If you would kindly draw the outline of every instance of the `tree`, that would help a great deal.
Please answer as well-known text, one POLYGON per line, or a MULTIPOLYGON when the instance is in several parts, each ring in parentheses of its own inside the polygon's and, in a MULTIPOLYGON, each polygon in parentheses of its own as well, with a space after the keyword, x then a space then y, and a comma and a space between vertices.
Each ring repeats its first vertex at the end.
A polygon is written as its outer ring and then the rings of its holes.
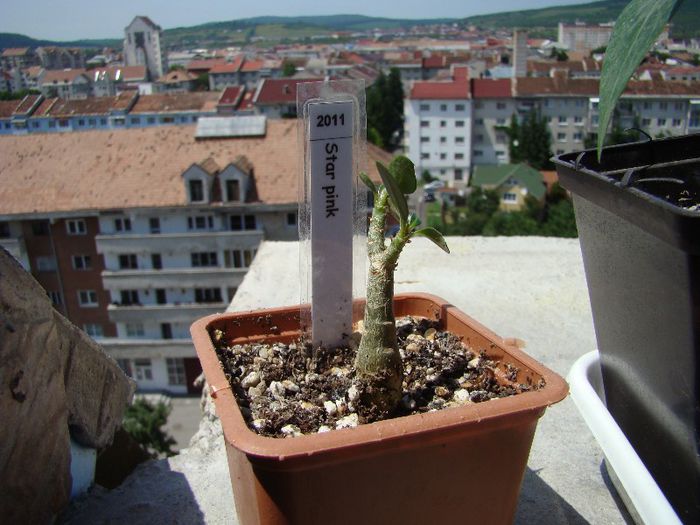
POLYGON ((367 91, 366 97, 368 138, 379 147, 392 148, 399 144, 403 128, 403 91, 398 70, 392 69, 388 78, 382 71, 374 83, 367 91))
POLYGON ((170 407, 161 402, 153 404, 142 398, 138 398, 127 408, 122 425, 135 441, 139 443, 149 454, 154 459, 162 454, 168 456, 175 455, 171 448, 176 442, 162 428, 166 423, 171 410, 170 407))
POLYGON ((567 53, 563 50, 556 48, 557 47, 552 47, 550 54, 550 58, 556 58, 557 61, 567 61, 568 57, 567 53))
POLYGON ((538 223, 534 219, 524 212, 511 212, 499 211, 494 214, 485 226, 483 232, 483 236, 502 236, 525 235, 535 235, 538 231, 538 223))
POLYGON ((296 72, 296 67, 293 62, 288 61, 284 61, 283 65, 282 66, 282 76, 285 77, 289 77, 293 76, 296 72))
POLYGON ((185 69, 185 67, 183 65, 179 64, 173 64, 175 65, 171 65, 168 70, 169 72, 181 70, 184 71, 185 69))
POLYGON ((573 205, 569 199, 566 198, 548 207, 547 215, 547 219, 543 224, 541 228, 541 234, 545 236, 574 238, 578 236, 573 205))
POLYGON ((511 163, 525 162, 534 168, 540 170, 553 168, 551 161, 551 136, 546 118, 537 110, 533 108, 524 118, 522 122, 518 122, 517 117, 513 114, 510 125, 503 129, 509 137, 509 149, 511 163))
POLYGON ((209 77, 208 73, 203 73, 198 75, 197 79, 195 79, 193 83, 193 87, 195 91, 209 91, 209 77))

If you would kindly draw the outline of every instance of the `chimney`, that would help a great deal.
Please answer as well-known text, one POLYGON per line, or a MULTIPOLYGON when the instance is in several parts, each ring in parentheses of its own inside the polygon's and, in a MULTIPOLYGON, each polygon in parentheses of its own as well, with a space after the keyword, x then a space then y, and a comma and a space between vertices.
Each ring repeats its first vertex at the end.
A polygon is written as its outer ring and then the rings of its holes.
POLYGON ((513 78, 523 77, 527 77, 527 59, 528 55, 527 36, 527 32, 520 30, 515 30, 513 37, 513 72, 512 74, 513 78))

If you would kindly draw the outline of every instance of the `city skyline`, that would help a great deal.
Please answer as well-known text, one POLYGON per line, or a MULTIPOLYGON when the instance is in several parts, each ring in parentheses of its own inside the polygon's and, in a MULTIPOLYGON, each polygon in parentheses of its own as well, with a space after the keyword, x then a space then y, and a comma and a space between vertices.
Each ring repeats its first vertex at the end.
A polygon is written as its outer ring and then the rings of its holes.
POLYGON ((279 0, 269 0, 263 4, 236 5, 224 0, 213 0, 197 6, 197 11, 192 10, 191 3, 181 0, 166 2, 148 0, 141 2, 128 1, 115 4, 110 3, 100 4, 98 11, 90 0, 67 0, 63 2, 52 2, 48 0, 30 0, 24 3, 4 7, 0 20, 0 32, 23 34, 38 39, 64 40, 122 38, 126 27, 136 15, 148 16, 164 29, 263 16, 316 16, 346 14, 358 14, 377 17, 418 19, 433 18, 458 18, 521 9, 533 9, 558 5, 569 5, 586 3, 580 0, 528 0, 525 5, 517 0, 495 0, 486 5, 475 2, 458 2, 454 0, 439 0, 429 3, 417 0, 408 0, 401 4, 401 10, 398 14, 395 6, 362 0, 356 1, 351 4, 337 0, 328 0, 322 9, 312 0, 301 0, 292 4, 279 0))

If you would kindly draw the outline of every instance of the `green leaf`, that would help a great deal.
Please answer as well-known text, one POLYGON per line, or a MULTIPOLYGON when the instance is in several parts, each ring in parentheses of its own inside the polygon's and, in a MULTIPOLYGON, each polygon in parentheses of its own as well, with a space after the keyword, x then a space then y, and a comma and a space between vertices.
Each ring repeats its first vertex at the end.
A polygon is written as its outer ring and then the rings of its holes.
POLYGON ((408 216, 408 203, 397 182, 385 166, 377 161, 376 164, 381 178, 387 190, 390 204, 394 211, 398 214, 401 225, 405 224, 408 216))
POLYGON ((426 227, 415 231, 414 235, 422 236, 428 238, 444 251, 449 254, 450 252, 449 248, 446 243, 441 233, 435 229, 430 227, 426 227))
POLYGON ((388 169, 396 181, 403 194, 411 194, 415 192, 417 188, 417 181, 415 171, 415 166, 411 160, 404 156, 396 156, 389 165, 388 169))
POLYGON ((365 172, 360 172, 359 176, 361 180, 375 195, 378 193, 378 189, 374 183, 365 172))
POLYGON ((420 226, 421 222, 420 218, 414 214, 410 214, 408 218, 408 224, 410 229, 414 229, 420 226))
POLYGON ((678 0, 632 0, 619 15, 606 51, 600 82, 599 121, 597 147, 598 157, 600 157, 607 130, 616 104, 628 81, 659 35, 668 21, 678 0))

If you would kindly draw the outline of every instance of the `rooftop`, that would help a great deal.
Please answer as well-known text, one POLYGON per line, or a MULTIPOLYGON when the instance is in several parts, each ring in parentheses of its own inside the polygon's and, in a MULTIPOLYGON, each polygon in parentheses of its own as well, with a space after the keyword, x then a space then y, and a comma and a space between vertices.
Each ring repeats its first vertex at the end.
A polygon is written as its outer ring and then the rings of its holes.
POLYGON ((412 87, 409 98, 416 100, 420 99, 431 100, 454 99, 470 99, 470 86, 468 81, 464 80, 462 81, 450 81, 446 82, 434 81, 427 81, 415 82, 412 87))
POLYGON ((192 92, 190 93, 163 93, 140 96, 129 113, 135 114, 180 111, 214 111, 220 94, 219 92, 192 92))
MULTIPOLYGON (((297 199, 297 129, 295 120, 268 120, 265 137, 195 140, 195 126, 171 126, 111 131, 87 131, 82 133, 42 134, 0 137, 0 214, 4 215, 116 208, 168 206, 177 206, 186 204, 185 188, 180 175, 193 163, 210 158, 220 166, 226 166, 240 155, 246 156, 255 168, 257 193, 261 202, 269 204, 295 203, 297 199), (94 184, 86 185, 81 182, 89 178, 94 184)), ((368 144, 368 163, 371 175, 378 181, 374 160, 388 163, 391 155, 368 144)))
POLYGON ((253 102, 255 104, 296 104, 297 86, 299 83, 319 81, 323 78, 304 78, 300 79, 294 78, 290 78, 270 79, 263 79, 256 92, 253 102))
POLYGON ((474 99, 483 98, 512 98, 512 94, 511 79, 472 79, 472 95, 474 99))

